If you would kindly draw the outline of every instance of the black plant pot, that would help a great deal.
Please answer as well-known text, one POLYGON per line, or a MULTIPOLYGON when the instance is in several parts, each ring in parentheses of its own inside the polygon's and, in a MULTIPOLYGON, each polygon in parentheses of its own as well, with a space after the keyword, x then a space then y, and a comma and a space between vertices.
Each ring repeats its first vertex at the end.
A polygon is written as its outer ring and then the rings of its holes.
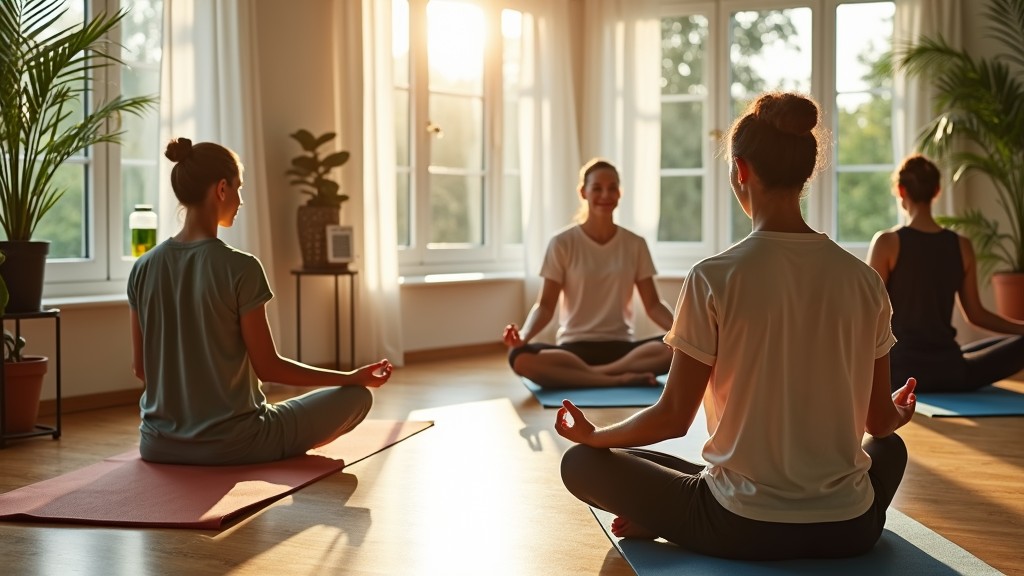
POLYGON ((0 266, 0 275, 6 284, 10 297, 6 310, 7 313, 28 313, 41 311, 42 296, 46 259, 50 243, 46 241, 1 241, 0 248, 7 259, 0 266))

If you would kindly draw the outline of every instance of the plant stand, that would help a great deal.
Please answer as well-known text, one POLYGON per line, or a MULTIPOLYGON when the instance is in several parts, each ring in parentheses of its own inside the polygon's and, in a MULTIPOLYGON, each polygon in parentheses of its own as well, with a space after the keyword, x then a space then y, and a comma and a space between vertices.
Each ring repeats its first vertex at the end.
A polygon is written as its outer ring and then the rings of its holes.
MULTIPOLYGON (((60 310, 56 308, 49 308, 37 312, 9 313, 0 317, 0 325, 8 320, 13 320, 15 324, 15 337, 21 337, 21 320, 45 318, 53 318, 55 327, 55 356, 54 354, 56 386, 55 413, 55 421, 53 426, 48 426, 36 424, 34 430, 27 432, 8 434, 6 428, 6 419, 0 420, 0 448, 5 448, 7 440, 21 439, 38 436, 51 435, 53 439, 58 439, 61 434, 61 349, 60 326, 60 310)), ((6 370, 0 369, 0 415, 6 413, 6 370)))
POLYGON ((322 269, 294 269, 290 272, 296 277, 296 336, 297 340, 296 355, 296 360, 301 362, 301 336, 302 332, 301 321, 301 280, 303 276, 334 276, 334 302, 335 370, 341 370, 340 337, 339 276, 344 276, 348 278, 349 284, 349 350, 350 369, 354 369, 356 365, 355 352, 355 277, 358 272, 345 268, 326 268, 322 269))

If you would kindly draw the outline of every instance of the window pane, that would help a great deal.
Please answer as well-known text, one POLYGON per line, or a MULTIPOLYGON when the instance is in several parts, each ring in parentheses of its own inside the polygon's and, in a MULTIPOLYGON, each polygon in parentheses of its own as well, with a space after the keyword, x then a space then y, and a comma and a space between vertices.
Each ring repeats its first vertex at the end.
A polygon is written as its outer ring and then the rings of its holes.
POLYGON ((869 74, 871 67, 881 55, 892 50, 894 2, 876 2, 872 3, 840 4, 836 10, 836 87, 838 92, 866 91, 888 85, 889 81, 870 78, 869 74))
POLYGON ((427 4, 429 78, 430 90, 478 95, 483 93, 483 67, 485 27, 483 12, 480 7, 458 1, 432 0, 427 4))
POLYGON ((703 177, 662 177, 658 237, 658 241, 671 242, 693 242, 702 240, 702 217, 703 177))
POLYGON ((894 197, 890 194, 889 172, 840 172, 838 176, 837 222, 838 228, 838 240, 845 242, 869 242, 876 231, 891 227, 897 220, 897 209, 894 197))
MULTIPOLYGON (((730 19, 730 59, 729 78, 733 117, 738 117, 750 101, 765 90, 788 90, 809 93, 812 61, 812 11, 809 7, 779 10, 743 11, 733 13, 730 19)), ((752 224, 734 199, 731 203, 731 224, 730 238, 734 243, 749 234, 752 224)))
POLYGON ((39 223, 33 236, 33 240, 45 240, 50 242, 48 259, 89 258, 87 239, 87 202, 86 197, 87 167, 79 163, 68 162, 57 169, 52 183, 55 188, 65 190, 64 195, 46 214, 39 223))
POLYGON ((396 144, 396 163, 400 166, 409 166, 411 161, 410 156, 410 112, 409 91, 402 89, 395 90, 394 115, 395 138, 396 144))
POLYGON ((483 215, 482 178, 477 176, 438 174, 431 174, 431 224, 430 244, 437 248, 439 244, 481 245, 483 241, 482 213, 483 215))
POLYGON ((708 19, 701 15, 686 16, 661 19, 662 35, 662 94, 680 94, 703 95, 707 93, 704 76, 705 52, 708 33, 708 19))
POLYGON ((661 168, 700 168, 703 164, 703 152, 702 147, 705 140, 703 136, 703 102, 663 102, 661 109, 661 168))
POLYGON ((431 165, 478 170, 483 167, 483 104, 481 98, 458 96, 451 96, 432 94, 430 100, 431 121, 442 130, 431 141, 431 165))
POLYGON ((392 0, 392 43, 393 65, 393 81, 395 85, 404 87, 409 85, 409 71, 410 67, 409 52, 409 4, 407 0, 392 0))
MULTIPOLYGON (((120 149, 122 165, 120 225, 123 232, 120 254, 126 257, 131 254, 128 219, 136 204, 158 205, 159 196, 159 178, 158 161, 160 153, 158 108, 154 107, 141 116, 129 114, 122 116, 124 132, 120 149)), ((122 24, 122 59, 127 66, 121 68, 121 92, 124 97, 157 96, 160 90, 162 0, 122 0, 121 6, 130 9, 122 24)), ((158 231, 158 241, 169 235, 170 231, 158 231)))
POLYGON ((397 239, 398 246, 403 247, 409 247, 411 244, 412 233, 411 226, 411 214, 410 177, 407 172, 399 172, 396 176, 396 185, 397 239))
POLYGON ((521 196, 521 179, 517 176, 506 176, 503 180, 503 186, 501 202, 502 210, 502 219, 503 241, 507 244, 521 244, 523 235, 521 196))
POLYGON ((880 95, 874 95, 866 93, 841 94, 836 97, 836 107, 838 111, 838 127, 836 137, 836 150, 839 165, 860 164, 880 164, 891 165, 893 161, 892 132, 891 122, 892 102, 888 92, 880 95))

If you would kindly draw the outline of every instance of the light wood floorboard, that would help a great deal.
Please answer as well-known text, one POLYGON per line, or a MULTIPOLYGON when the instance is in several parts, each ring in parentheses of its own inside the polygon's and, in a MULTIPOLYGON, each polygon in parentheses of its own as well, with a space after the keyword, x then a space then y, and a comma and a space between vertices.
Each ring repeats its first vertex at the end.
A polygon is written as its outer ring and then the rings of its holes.
MULTIPOLYGON (((597 574, 612 576, 633 574, 602 533, 586 507, 564 491, 558 476, 559 457, 568 444, 552 432, 554 411, 541 408, 511 374, 502 354, 488 353, 434 362, 418 362, 397 370, 391 382, 377 392, 371 418, 435 420, 436 426, 383 452, 309 486, 219 531, 105 528, 47 524, 0 523, 0 573, 15 575, 58 574, 341 574, 364 575, 473 574, 597 574)), ((1008 574, 1024 574, 1024 418, 936 419, 919 416, 901 432, 911 449, 911 462, 894 506, 1008 574)), ((127 406, 66 414, 62 439, 38 438, 12 442, 0 454, 0 493, 80 468, 137 445, 137 408, 127 406)), ((632 409, 610 409, 591 412, 609 422, 632 413, 632 409)), ((270 387, 273 400, 300 390, 270 387)), ((1008 382, 1024 393, 1024 383, 1008 382)))

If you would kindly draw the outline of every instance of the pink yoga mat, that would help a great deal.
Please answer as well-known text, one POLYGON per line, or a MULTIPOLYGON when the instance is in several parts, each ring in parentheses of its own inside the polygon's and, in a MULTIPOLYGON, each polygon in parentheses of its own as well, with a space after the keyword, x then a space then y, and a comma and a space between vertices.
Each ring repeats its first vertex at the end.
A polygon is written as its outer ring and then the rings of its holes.
POLYGON ((137 448, 106 459, 94 465, 0 495, 0 521, 45 521, 124 526, 218 529, 228 520, 255 509, 376 453, 431 426, 432 422, 366 420, 351 432, 327 445, 291 459, 264 464, 229 466, 199 466, 156 464, 141 461, 137 448))

